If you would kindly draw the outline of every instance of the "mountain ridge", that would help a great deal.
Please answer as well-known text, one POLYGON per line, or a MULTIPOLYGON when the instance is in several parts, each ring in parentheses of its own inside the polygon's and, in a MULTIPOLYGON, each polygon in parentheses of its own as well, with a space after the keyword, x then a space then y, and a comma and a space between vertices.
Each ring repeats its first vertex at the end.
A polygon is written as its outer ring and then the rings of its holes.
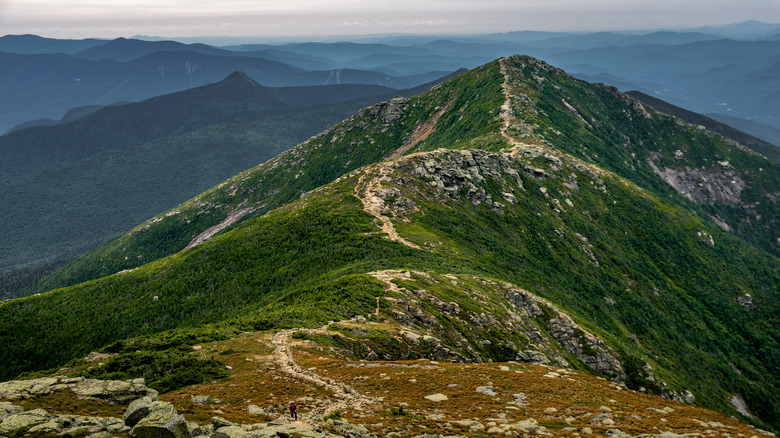
MULTIPOLYGON (((541 360, 598 373, 672 398, 690 390, 698 403, 741 416, 727 400, 737 393, 762 423, 775 425, 778 390, 772 376, 778 362, 777 303, 780 263, 777 257, 722 229, 703 212, 720 199, 690 200, 657 174, 683 168, 726 170, 760 196, 773 191, 778 165, 731 142, 651 110, 614 89, 583 83, 531 57, 515 57, 494 61, 412 98, 398 98, 370 107, 258 167, 250 169, 138 227, 82 260, 81 274, 95 280, 0 305, 0 332, 9 347, 1 351, 6 373, 53 366, 120 339, 218 321, 233 321, 241 330, 318 325, 379 309, 377 317, 430 332, 453 357, 457 354, 475 362, 506 359, 541 360), (624 372, 592 369, 606 362, 586 336, 567 329, 553 311, 522 311, 530 296, 498 293, 496 284, 509 284, 550 301, 580 326, 614 350, 624 372), (196 236, 247 208, 251 210, 210 238, 181 252, 196 236), (553 344, 531 336, 535 329, 563 328, 553 344), (390 270, 422 272, 387 280, 400 290, 370 274, 390 270), (36 337, 30 333, 42 333, 33 350, 19 341, 36 337), (177 239, 171 246, 155 242, 166 235, 177 239), (135 252, 157 261, 140 265, 135 252), (81 337, 81 345, 63 343, 68 336, 81 337), (31 321, 23 328, 13 321, 31 321)), ((730 212, 737 218, 749 215, 741 207, 730 212)))

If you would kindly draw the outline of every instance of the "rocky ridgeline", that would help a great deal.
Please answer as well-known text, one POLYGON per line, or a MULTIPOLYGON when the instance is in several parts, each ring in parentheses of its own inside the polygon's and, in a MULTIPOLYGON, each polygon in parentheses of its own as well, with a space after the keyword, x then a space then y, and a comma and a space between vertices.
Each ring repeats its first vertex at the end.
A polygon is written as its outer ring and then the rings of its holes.
MULTIPOLYGON (((521 345, 507 340, 507 347, 514 351, 516 361, 544 365, 571 366, 571 355, 595 371, 612 376, 619 382, 626 377, 617 354, 606 343, 577 324, 567 315, 551 303, 511 284, 473 278, 505 300, 499 314, 492 312, 489 300, 478 293, 470 293, 470 298, 480 303, 483 311, 479 313, 467 310, 456 302, 441 300, 422 287, 440 282, 424 272, 388 271, 368 273, 385 282, 398 293, 404 295, 405 299, 387 298, 394 318, 403 325, 411 328, 422 326, 433 332, 442 333, 442 340, 426 335, 419 338, 419 342, 434 345, 430 359, 458 362, 470 361, 455 351, 452 346, 468 351, 477 363, 483 362, 481 355, 460 332, 439 330, 446 325, 440 319, 445 318, 472 328, 471 332, 475 337, 480 334, 473 329, 481 329, 486 332, 493 328, 497 328, 506 333, 519 333, 529 340, 529 344, 521 345), (411 285, 418 281, 421 288, 399 288, 391 281, 395 278, 405 280, 411 285), (437 313, 431 312, 423 303, 431 304, 437 313)), ((455 276, 445 276, 454 286, 463 280, 455 276)))

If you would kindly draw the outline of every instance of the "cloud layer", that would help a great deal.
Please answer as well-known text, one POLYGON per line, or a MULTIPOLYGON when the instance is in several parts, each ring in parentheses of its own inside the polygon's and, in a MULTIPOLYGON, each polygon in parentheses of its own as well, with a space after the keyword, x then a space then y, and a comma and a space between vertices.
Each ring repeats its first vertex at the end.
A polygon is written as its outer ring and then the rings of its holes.
POLYGON ((392 0, 381 2, 361 0, 229 0, 218 2, 206 0, 73 0, 66 2, 51 0, 0 0, 0 28, 3 34, 35 33, 46 36, 67 38, 132 36, 138 34, 170 36, 220 35, 245 36, 342 35, 377 33, 436 33, 463 34, 528 30, 616 30, 690 27, 723 24, 748 20, 780 21, 780 3, 776 0, 606 0, 549 0, 543 3, 536 0, 392 0))

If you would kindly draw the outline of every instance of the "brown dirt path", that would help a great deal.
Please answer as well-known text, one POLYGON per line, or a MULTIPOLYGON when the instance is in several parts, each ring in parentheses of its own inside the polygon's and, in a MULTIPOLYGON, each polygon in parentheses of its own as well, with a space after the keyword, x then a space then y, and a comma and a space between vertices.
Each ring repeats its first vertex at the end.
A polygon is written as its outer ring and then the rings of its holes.
MULTIPOLYGON (((281 370, 296 378, 315 384, 333 392, 334 396, 340 400, 326 407, 316 408, 307 415, 312 419, 318 419, 332 412, 349 409, 360 409, 364 406, 379 402, 376 398, 363 395, 350 386, 340 382, 319 375, 311 371, 303 369, 295 362, 290 344, 293 332, 305 332, 320 333, 323 329, 293 329, 281 331, 275 334, 272 341, 275 347, 274 358, 281 370)), ((299 420, 298 423, 312 427, 316 425, 314 421, 299 420)))

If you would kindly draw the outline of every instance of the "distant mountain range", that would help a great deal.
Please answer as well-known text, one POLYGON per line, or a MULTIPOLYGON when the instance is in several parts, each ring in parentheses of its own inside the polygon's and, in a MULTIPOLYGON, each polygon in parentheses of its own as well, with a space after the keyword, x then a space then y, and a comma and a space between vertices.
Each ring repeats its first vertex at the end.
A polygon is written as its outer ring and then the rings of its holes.
MULTIPOLYGON (((389 75, 382 72, 342 68, 338 69, 311 71, 261 57, 257 54, 232 52, 200 44, 186 45, 174 42, 154 42, 120 39, 103 43, 73 54, 27 54, 10 52, 9 43, 1 44, 8 52, 0 52, 0 94, 4 97, 0 103, 0 131, 6 131, 19 124, 43 118, 58 119, 70 108, 88 105, 108 105, 123 101, 137 101, 219 81, 234 71, 241 71, 265 86, 295 86, 341 84, 357 84, 376 85, 399 89, 411 88, 434 80, 452 71, 429 71, 419 74, 400 76, 389 75)), ((21 45, 20 51, 31 50, 15 38, 11 41, 21 45)), ((40 38, 30 36, 36 43, 40 38)))
POLYGON ((755 22, 682 31, 612 32, 580 33, 523 32, 457 37, 398 36, 365 38, 350 42, 311 42, 276 44, 232 44, 225 38, 220 48, 186 39, 190 44, 156 39, 76 40, 53 40, 30 35, 0 37, 0 121, 0 133, 39 119, 41 124, 58 119, 72 107, 112 104, 119 101, 135 101, 217 81, 238 69, 266 87, 335 84, 367 84, 403 89, 425 83, 461 67, 472 68, 499 57, 518 53, 532 55, 564 69, 582 79, 614 85, 624 91, 637 90, 691 111, 728 116, 751 134, 777 145, 780 140, 767 126, 780 130, 780 58, 780 25, 755 22), (752 123, 740 123, 732 118, 745 119, 752 123))

